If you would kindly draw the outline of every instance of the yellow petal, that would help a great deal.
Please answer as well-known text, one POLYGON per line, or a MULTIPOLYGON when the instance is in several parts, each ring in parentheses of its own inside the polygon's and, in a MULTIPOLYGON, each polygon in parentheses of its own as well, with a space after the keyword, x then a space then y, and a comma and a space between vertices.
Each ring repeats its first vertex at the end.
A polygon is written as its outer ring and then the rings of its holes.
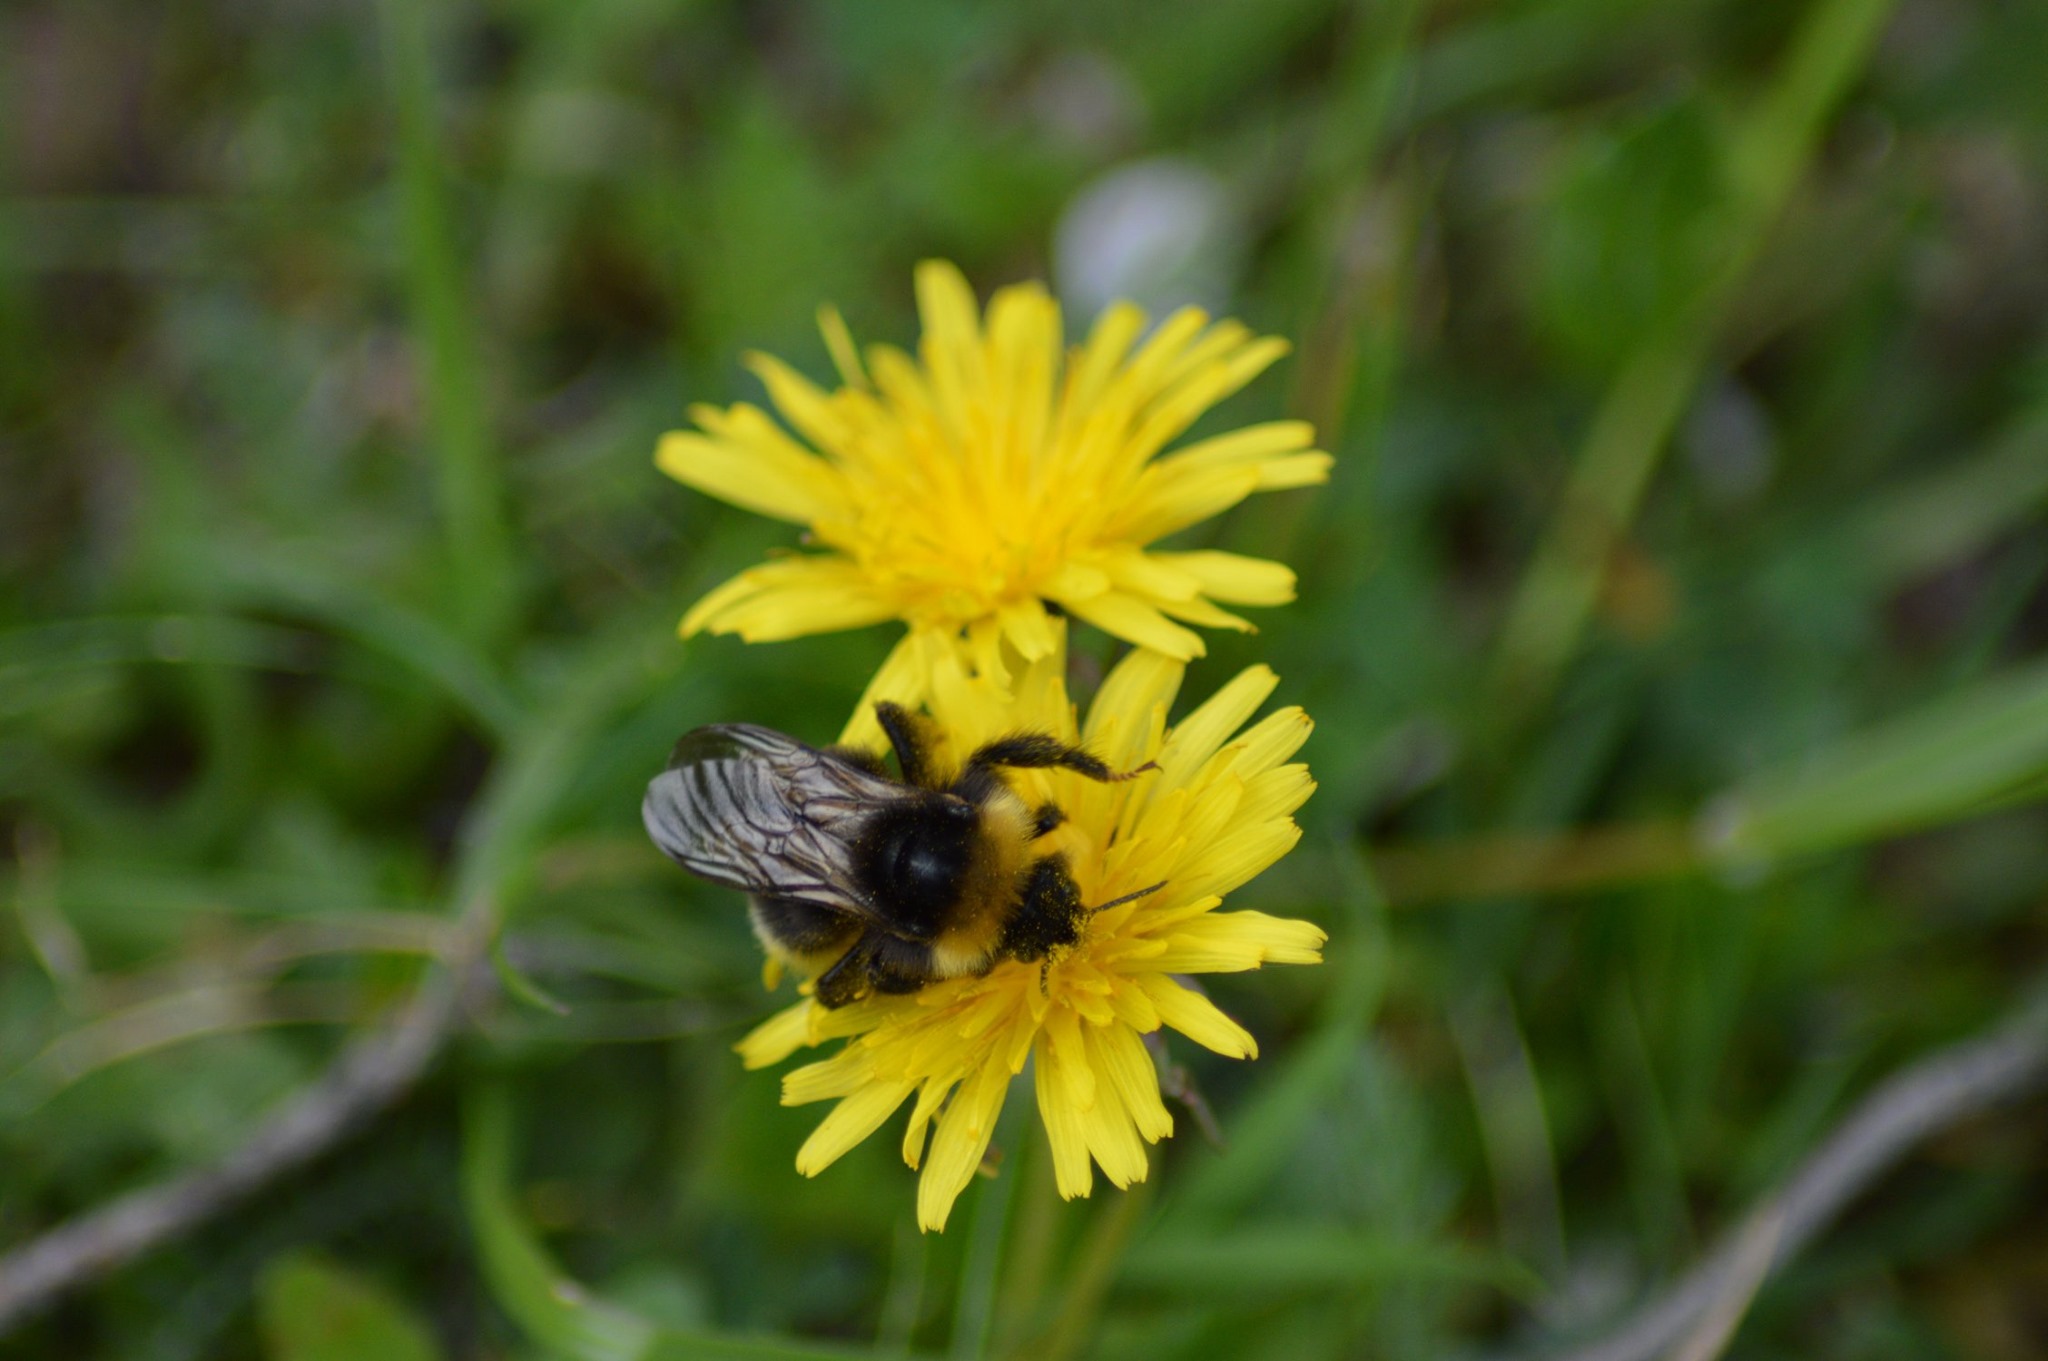
POLYGON ((1032 599, 1002 606, 997 617, 1003 635, 1026 661, 1034 661, 1052 654, 1059 643, 1052 622, 1039 600, 1032 599))
POLYGON ((1104 679, 1090 707, 1085 734, 1088 745, 1116 767, 1128 769, 1153 756, 1143 740, 1152 721, 1169 710, 1179 690, 1186 669, 1183 663, 1156 651, 1141 649, 1129 652, 1104 679), (1105 726, 1113 722, 1122 746, 1113 750, 1104 742, 1105 726))
POLYGON ((1230 772, 1242 779, 1249 779, 1279 766, 1298 751, 1313 731, 1314 723, 1299 706, 1288 706, 1270 714, 1230 742, 1230 772))
POLYGON ((807 1177, 815 1176, 874 1132, 902 1103, 912 1090, 913 1083, 901 1082, 866 1086, 842 1099, 812 1133, 799 1150, 796 1159, 797 1171, 807 1177))
POLYGON ((809 1013, 814 1004, 808 997, 796 1004, 779 1012, 755 1028, 733 1047, 742 1058, 744 1067, 751 1071, 778 1063, 808 1043, 809 1013))
POLYGON ((728 608, 757 594, 760 588, 753 574, 758 568, 744 571, 713 588, 691 606, 679 623, 678 632, 685 639, 692 637, 718 619, 728 608))
POLYGON ((1258 968, 1266 963, 1313 964, 1321 962, 1320 950, 1328 934, 1312 923, 1247 910, 1227 913, 1208 913, 1179 924, 1168 938, 1166 951, 1146 963, 1165 973, 1233 972, 1258 968))
POLYGON ((1162 789, 1162 783, 1170 773, 1164 769, 1142 776, 1142 782, 1129 797, 1114 833, 1115 842, 1105 860, 1106 866, 1113 867, 1120 881, 1157 882, 1145 877, 1151 869, 1171 869, 1177 876, 1181 855, 1187 839, 1181 827, 1187 816, 1189 793, 1187 789, 1162 789))
POLYGON ((1063 1200, 1089 1195, 1092 1189, 1092 1168, 1082 1114, 1070 1101, 1049 1040, 1040 1039, 1035 1068, 1035 1090, 1042 1123, 1046 1130, 1053 1159, 1057 1189, 1063 1200))
POLYGON ((1199 635, 1172 622, 1154 607, 1123 593, 1112 592, 1083 600, 1061 599, 1061 603, 1073 614, 1115 636, 1183 661, 1204 655, 1206 647, 1199 635))
POLYGON ((875 716, 875 704, 887 701, 913 711, 922 705, 928 694, 928 671, 924 638, 915 629, 898 641, 866 687, 839 738, 839 744, 857 749, 879 751, 886 747, 886 739, 875 716))
POLYGON ((1257 1043, 1249 1032, 1225 1015, 1205 997, 1159 974, 1141 974, 1134 979, 1145 991, 1165 1023, 1207 1048, 1226 1057, 1252 1058, 1257 1056, 1257 1043))
POLYGON ((1307 421, 1284 420, 1264 423, 1212 437, 1187 446, 1159 460, 1160 471, 1188 471, 1263 462, 1310 449, 1314 442, 1314 429, 1307 421))
POLYGON ((1110 575, 1103 567, 1091 561, 1078 558, 1070 558, 1051 576, 1045 581, 1041 589, 1047 598, 1065 602, 1088 599, 1107 593, 1112 585, 1110 575))
POLYGON ((843 318, 837 309, 828 305, 819 308, 818 323, 829 353, 842 380, 849 388, 865 390, 871 387, 861 362, 858 349, 843 318))
MULTIPOLYGON (((1192 306, 1179 309, 1162 321, 1105 387, 1103 400, 1106 406, 1122 401, 1131 411, 1141 408, 1186 369, 1189 351, 1197 344, 1208 321, 1207 313, 1192 306)), ((1226 345, 1244 332, 1242 327, 1226 323, 1228 329, 1210 338, 1209 344, 1196 359, 1215 353, 1219 344, 1226 345)))
POLYGON ((971 288, 957 266, 942 259, 929 259, 919 263, 914 270, 914 286, 924 337, 948 348, 961 349, 979 344, 978 308, 971 288))
POLYGON ((839 556, 819 554, 782 559, 751 568, 705 597, 686 615, 681 628, 686 635, 705 629, 718 634, 737 634, 747 642, 777 641, 810 634, 860 627, 888 619, 895 613, 893 603, 877 594, 869 580, 854 564, 839 556))
POLYGON ((970 674, 979 679, 1001 682, 1007 678, 1009 670, 1002 651, 1003 633, 997 618, 985 618, 977 620, 967 628, 963 652, 969 663, 970 674))
POLYGON ((861 1034, 899 1017, 908 1010, 907 999, 887 996, 873 996, 858 1002, 836 1008, 814 1006, 810 1013, 811 1043, 818 1044, 830 1039, 861 1034))
POLYGON ((907 1166, 915 1171, 919 1166, 924 1152, 927 1132, 931 1120, 938 1112, 952 1086, 952 1082, 935 1078, 927 1078, 922 1085, 905 1133, 902 1149, 902 1156, 907 1166))
POLYGON ((943 1230, 953 1205, 979 1165, 991 1139, 1009 1081, 1008 1069, 991 1063, 962 1082, 940 1120, 933 1137, 929 1163, 921 1174, 918 1196, 918 1217, 921 1230, 943 1230))
POLYGON ((1111 991, 1109 1000, 1118 1020, 1138 1035, 1148 1034, 1161 1028, 1162 1019, 1148 992, 1137 982, 1126 980, 1111 991))
POLYGON ((1268 461, 1258 466, 1260 491, 1274 491, 1320 485, 1327 482, 1333 462, 1331 455, 1320 452, 1311 452, 1268 461))
POLYGON ((947 739, 946 748, 955 753, 970 749, 992 736, 1013 708, 1013 697, 996 678, 974 675, 965 642, 953 636, 935 640, 926 653, 930 710, 947 739))
POLYGON ((1072 439, 1085 415, 1094 410, 1101 394, 1144 329, 1148 317, 1142 310, 1129 303, 1116 303, 1101 314, 1071 362, 1057 427, 1060 437, 1072 439))
POLYGON ((1114 585, 1133 595, 1159 601, 1191 601, 1201 588, 1201 581, 1195 574, 1181 570, 1162 555, 1149 555, 1127 544, 1102 551, 1097 560, 1107 572, 1114 585))
POLYGON ((1179 621, 1200 626, 1225 629, 1252 634, 1257 631, 1252 623, 1198 597, 1183 601, 1164 600, 1155 602, 1161 612, 1179 621))
POLYGON ((1252 666, 1239 674, 1173 728, 1159 757, 1163 778, 1154 794, 1155 799, 1167 789, 1178 788, 1192 780, 1219 749, 1243 725, 1278 685, 1278 675, 1265 665, 1252 666))
POLYGON ((1170 887, 1178 894, 1226 894, 1245 884, 1290 851, 1300 838, 1300 829, 1291 822, 1271 822, 1234 828, 1229 834, 1202 848, 1185 863, 1170 887))
POLYGON ((1142 546, 1222 513, 1262 488, 1259 471, 1248 467, 1228 467, 1164 477, 1147 476, 1145 489, 1134 496, 1113 525, 1115 534, 1142 546))
POLYGON ((1119 1099, 1102 1100, 1081 1115, 1091 1153, 1110 1182, 1122 1190, 1145 1179, 1148 1169, 1148 1161, 1143 1144, 1138 1137, 1129 1114, 1119 1099))
MULTIPOLYGON (((1162 937, 1169 935, 1183 924, 1213 911, 1222 901, 1220 895, 1182 895, 1176 903, 1147 908, 1141 929, 1162 938, 1150 941, 1153 953, 1143 959, 1146 967, 1152 969, 1156 959, 1165 956, 1168 942, 1162 937)), ((1163 892, 1159 897, 1167 898, 1163 892)))
POLYGON ((1144 422, 1131 438, 1133 449, 1148 457, 1191 426, 1204 412, 1245 385, 1288 350, 1287 342, 1276 338, 1265 338, 1245 344, 1227 357, 1209 361, 1184 377, 1150 409, 1144 422))
POLYGON ((1136 1032, 1120 1023, 1092 1029, 1089 1036, 1099 1074, 1106 1078, 1145 1141, 1155 1143, 1173 1133, 1173 1119, 1161 1099, 1155 1063, 1136 1032))
POLYGON ((875 1077, 874 1050, 851 1044, 826 1059, 807 1064, 785 1075, 783 1079, 782 1104, 792 1106, 846 1096, 866 1085, 875 1077))
MULTIPOLYGON (((875 383, 891 414, 906 431, 939 431, 943 425, 926 373, 910 356, 892 346, 874 345, 867 349, 868 366, 875 383)), ((906 471, 914 466, 907 439, 876 442, 862 452, 879 462, 885 462, 894 471, 906 471)))
POLYGON ((1236 604, 1274 606, 1289 603, 1295 599, 1296 575, 1283 564, 1226 552, 1205 550, 1179 553, 1154 552, 1149 556, 1193 577, 1202 593, 1217 600, 1236 604))
POLYGON ((917 265, 914 282, 922 324, 919 352, 927 374, 935 407, 955 439, 964 439, 973 428, 974 397, 986 387, 978 311, 973 292, 957 268, 948 261, 928 260, 917 265))
POLYGON ((1063 1096, 1076 1109, 1085 1111, 1096 1105, 1097 1095, 1095 1076, 1083 1043, 1080 1026, 1073 1011, 1066 1007, 1054 1007, 1048 1015, 1044 1033, 1056 1062, 1053 1066, 1061 1079, 1063 1096))
POLYGON ((1245 782, 1244 795, 1239 807, 1239 818, 1248 823, 1286 818, 1303 805, 1317 788, 1305 764, 1292 764, 1261 772, 1245 782))
POLYGON ((843 513, 844 497, 837 472, 821 460, 785 440, 781 442, 715 437, 684 431, 666 433, 658 443, 655 458, 657 468, 674 479, 735 506, 787 522, 809 523, 843 513))
POLYGON ((987 344, 992 427, 998 446, 990 452, 1011 477, 1022 478, 1037 464, 1052 416, 1052 387, 1061 356, 1060 309, 1041 284, 1029 283, 1001 288, 990 301, 987 319, 987 344))
POLYGON ((845 421, 825 392, 778 358, 754 351, 745 356, 745 364, 764 384, 774 405, 791 425, 818 449, 839 452, 847 445, 849 432, 845 421))

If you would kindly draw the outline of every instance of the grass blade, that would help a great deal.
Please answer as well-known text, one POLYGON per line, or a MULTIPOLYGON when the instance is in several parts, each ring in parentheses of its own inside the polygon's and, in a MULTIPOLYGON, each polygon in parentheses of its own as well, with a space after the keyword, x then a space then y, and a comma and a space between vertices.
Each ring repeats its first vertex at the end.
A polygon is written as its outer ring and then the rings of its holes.
POLYGON ((1818 139, 1826 118, 1860 68, 1891 8, 1890 0, 1823 0, 1809 14, 1776 83, 1730 140, 1725 253, 1688 305, 1676 309, 1643 337, 1618 372, 1592 419, 1553 520, 1513 601, 1498 647, 1492 680, 1502 715, 1524 718, 1540 706, 1579 643, 1598 595, 1610 551, 1632 522, 1666 441, 1695 389, 1722 312, 1756 256, 1818 139))
POLYGON ((483 401, 480 357, 447 206, 447 174, 436 129, 431 26, 436 7, 427 0, 385 0, 380 10, 397 132, 401 235, 413 321, 425 356, 423 377, 446 531, 447 572, 455 618, 466 635, 487 642, 510 621, 516 582, 499 469, 483 401))
POLYGON ((547 1350, 580 1361, 637 1361, 647 1355, 655 1330, 646 1321, 598 1301, 564 1277, 524 1221, 512 1197, 512 1121, 509 1098, 501 1086, 473 1090, 464 1108, 461 1179, 463 1199, 484 1277, 498 1303, 528 1335, 547 1350))
POLYGON ((1818 851, 1855 844, 1968 816, 2048 771, 2048 663, 2035 663, 1944 696, 1923 709, 1853 737, 1834 748, 1784 770, 1769 772, 1711 805, 1704 821, 1704 836, 1712 853, 1736 861, 1818 851))

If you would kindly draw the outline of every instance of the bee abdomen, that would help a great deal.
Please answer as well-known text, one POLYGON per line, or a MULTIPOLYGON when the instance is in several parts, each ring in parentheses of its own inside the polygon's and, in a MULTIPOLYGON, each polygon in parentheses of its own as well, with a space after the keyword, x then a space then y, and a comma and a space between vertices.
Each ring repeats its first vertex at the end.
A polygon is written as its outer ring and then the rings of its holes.
POLYGON ((849 916, 794 899, 755 894, 750 901, 750 918, 764 945, 813 970, 844 951, 860 933, 860 922, 849 916))

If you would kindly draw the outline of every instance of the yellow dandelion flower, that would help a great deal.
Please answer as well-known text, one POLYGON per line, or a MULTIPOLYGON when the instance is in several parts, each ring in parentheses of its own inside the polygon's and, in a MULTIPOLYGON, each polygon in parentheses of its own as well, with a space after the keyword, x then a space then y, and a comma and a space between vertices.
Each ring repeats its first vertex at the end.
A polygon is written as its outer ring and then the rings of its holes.
POLYGON ((1012 1078, 1034 1060, 1036 1095, 1063 1198, 1089 1194, 1095 1165, 1120 1189, 1147 1176, 1146 1147, 1173 1131, 1143 1036, 1166 1026, 1230 1058, 1255 1056, 1254 1038, 1178 975, 1319 962, 1325 932, 1312 924, 1251 911, 1217 912, 1221 899, 1284 855, 1301 835, 1292 815, 1314 789, 1306 766, 1288 763, 1312 728, 1303 711, 1289 707, 1244 727, 1278 682, 1267 667, 1249 668, 1170 730, 1165 721, 1184 671, 1179 661, 1141 649, 1131 653, 1106 680, 1079 732, 1062 683, 1064 641, 1056 623, 1052 650, 1014 676, 1007 690, 941 658, 929 706, 955 756, 995 736, 1028 729, 1078 741, 1121 770, 1156 760, 1158 770, 1126 782, 1100 785, 1067 771, 1014 770, 1009 777, 1028 804, 1051 800, 1070 815, 1055 832, 1086 902, 1105 903, 1162 881, 1159 891, 1092 915, 1079 942, 1045 964, 1007 961, 985 976, 942 981, 908 996, 875 996, 830 1010, 806 997, 762 1025, 737 1046, 750 1069, 778 1062, 801 1048, 844 1037, 838 1053, 786 1075, 783 1103, 838 1102, 797 1154, 798 1171, 813 1176, 878 1129, 906 1101, 913 1103, 902 1148, 906 1163, 922 1170, 918 1199, 920 1226, 938 1230, 982 1160, 1012 1078))
POLYGON ((701 598, 681 622, 685 637, 705 629, 760 642, 902 619, 911 630, 876 677, 848 730, 848 740, 874 742, 873 701, 923 702, 938 654, 962 646, 983 675, 999 675, 1003 641, 1029 662, 1050 655, 1055 643, 1048 602, 1121 638, 1184 661, 1205 650, 1190 626, 1251 628, 1222 605, 1278 605, 1293 599, 1294 575, 1281 564, 1219 551, 1158 552, 1149 546, 1259 492, 1324 482, 1330 465, 1305 422, 1275 420, 1166 451, 1205 411, 1252 379, 1285 351, 1285 343, 1183 308, 1146 335, 1146 314, 1126 303, 1105 311, 1082 345, 1066 350, 1059 306, 1037 283, 1001 289, 982 315, 967 282, 951 264, 927 261, 915 274, 923 330, 917 358, 879 344, 860 356, 839 316, 827 308, 820 321, 843 385, 828 393, 766 354, 749 357, 788 430, 755 405, 692 408, 697 429, 664 435, 655 460, 674 479, 740 507, 807 526, 822 551, 785 557, 746 570, 701 598))

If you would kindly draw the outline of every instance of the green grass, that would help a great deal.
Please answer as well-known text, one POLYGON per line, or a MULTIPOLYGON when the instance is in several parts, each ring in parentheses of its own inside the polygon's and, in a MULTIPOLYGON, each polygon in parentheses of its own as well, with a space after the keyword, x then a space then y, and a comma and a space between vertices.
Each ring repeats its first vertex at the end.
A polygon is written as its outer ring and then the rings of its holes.
MULTIPOLYGON (((325 1159, 0 1337, 0 1356, 89 1358, 1376 1357, 1430 1361, 1580 1338, 1699 1256, 1887 1072, 1994 1022, 2048 963, 2047 438, 2043 421, 2048 26, 2029 5, 1671 2, 962 6, 923 0, 458 5, 373 7, 24 5, 0 24, 0 853, 0 1251, 125 1192, 223 1155, 414 992, 432 948, 475 903, 505 924, 489 988, 427 1080, 325 1159), (1329 928, 1328 964, 1219 981, 1215 995, 1261 1042, 1248 1066, 1181 1051, 1226 1135, 1212 1148, 1186 1118, 1141 1190, 1060 1203, 1024 1085, 1010 1099, 1001 1177, 971 1187, 942 1238, 912 1231, 913 1183, 884 1135, 811 1182, 790 1166, 816 1111, 781 1109, 773 1075, 743 1073, 729 1046, 771 1008, 738 904, 674 872, 639 833, 638 791, 684 728, 738 718, 829 738, 894 637, 887 629, 760 648, 672 636, 691 599, 792 536, 685 491, 653 470, 654 439, 696 401, 758 400, 745 348, 828 373, 813 310, 835 301, 862 337, 912 340, 911 265, 949 256, 982 288, 1052 272, 1055 225, 1096 176, 1149 155, 1187 159, 1216 177, 1238 229, 1205 265, 1229 311, 1297 349, 1211 423, 1306 415, 1339 459, 1330 487, 1253 502, 1190 540, 1289 560, 1303 596, 1196 665, 1190 695, 1260 660, 1318 720, 1304 846, 1237 899, 1329 928)), ((2041 1330, 2048 1165, 2038 1100, 1944 1135, 1758 1292, 1739 1356, 2021 1359, 2041 1330)))

